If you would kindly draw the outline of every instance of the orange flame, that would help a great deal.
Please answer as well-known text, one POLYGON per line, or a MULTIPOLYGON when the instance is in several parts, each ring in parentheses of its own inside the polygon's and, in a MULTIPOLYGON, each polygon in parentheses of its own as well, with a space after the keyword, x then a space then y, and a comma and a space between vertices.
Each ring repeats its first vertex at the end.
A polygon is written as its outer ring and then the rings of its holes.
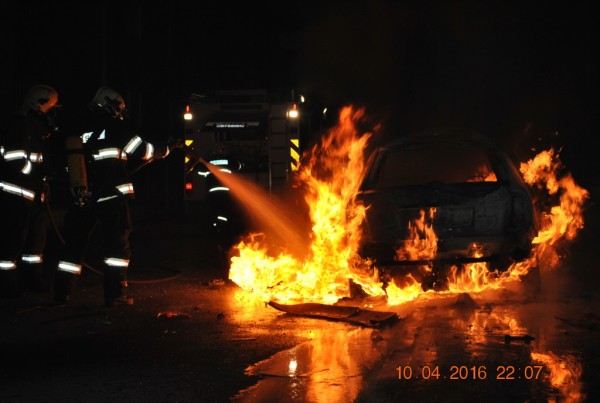
POLYGON ((364 115, 364 110, 347 107, 340 112, 340 123, 323 140, 320 148, 314 147, 307 164, 300 167, 299 178, 307 190, 304 196, 308 206, 312 225, 310 236, 311 243, 308 254, 302 260, 284 252, 276 256, 271 256, 263 239, 255 233, 234 247, 238 255, 231 258, 230 278, 242 288, 252 290, 265 298, 282 302, 308 300, 326 303, 335 303, 340 297, 350 296, 352 282, 358 284, 370 295, 385 295, 381 285, 377 280, 377 272, 368 261, 363 260, 357 255, 360 239, 359 227, 365 216, 365 207, 354 202, 362 179, 364 164, 364 152, 370 133, 359 136, 354 123, 364 115))
POLYGON ((471 179, 468 179, 467 182, 496 182, 497 178, 494 172, 489 171, 489 168, 486 166, 481 166, 478 170, 476 177, 471 179))
MULTIPOLYGON (((296 302, 309 301, 333 304, 341 298, 351 296, 353 283, 359 285, 365 293, 371 296, 386 296, 388 305, 396 305, 415 299, 425 293, 417 280, 408 274, 403 280, 386 283, 380 280, 378 270, 370 261, 361 259, 358 253, 361 237, 360 226, 365 217, 366 207, 354 202, 364 173, 364 152, 371 133, 359 134, 355 123, 364 116, 364 110, 347 107, 341 110, 338 123, 307 156, 307 162, 301 165, 298 178, 305 186, 304 198, 309 210, 311 225, 308 253, 301 257, 284 249, 271 247, 265 234, 250 234, 232 249, 230 278, 243 289, 252 291, 261 298, 283 302, 296 302)), ((543 221, 531 254, 527 260, 512 265, 509 269, 501 273, 491 271, 486 263, 475 263, 449 269, 448 292, 454 293, 475 292, 499 288, 507 282, 517 281, 533 267, 547 269, 556 267, 560 261, 560 248, 564 246, 564 241, 572 241, 583 226, 583 205, 589 196, 588 192, 576 184, 569 173, 560 179, 557 172, 561 165, 553 149, 540 153, 533 159, 519 166, 524 180, 546 200, 558 196, 558 203, 542 211, 543 221)), ((420 218, 411 223, 409 229, 411 236, 397 252, 397 259, 433 259, 437 249, 437 237, 431 225, 435 209, 428 212, 422 211, 420 218)), ((481 171, 481 180, 496 181, 493 173, 481 171)), ((477 257, 480 252, 477 245, 472 246, 472 256, 477 257)), ((424 271, 432 269, 423 266, 424 271)))
MULTIPOLYGON (((589 192, 577 185, 569 173, 562 177, 557 174, 562 165, 554 150, 543 151, 526 163, 521 163, 520 170, 524 180, 538 195, 537 203, 540 205, 542 218, 540 231, 533 241, 534 247, 529 257, 524 261, 515 263, 509 267, 507 271, 501 273, 490 271, 487 263, 474 263, 465 265, 462 270, 457 267, 452 267, 450 271, 450 278, 449 291, 454 293, 465 292, 478 292, 489 289, 497 289, 507 282, 512 281, 518 281, 532 269, 536 267, 543 271, 557 268, 560 262, 560 253, 566 242, 574 239, 579 230, 583 228, 583 205, 589 196, 589 192), (542 205, 542 201, 549 201, 550 197, 559 195, 559 200, 557 205, 546 207, 542 205)), ((477 257, 478 252, 474 251, 473 257, 477 257)))
POLYGON ((572 240, 583 226, 582 205, 589 196, 588 191, 578 186, 570 174, 558 179, 556 173, 561 166, 558 156, 554 156, 554 150, 550 149, 539 154, 527 163, 522 163, 520 169, 524 179, 528 184, 539 189, 545 185, 549 194, 553 195, 561 191, 559 205, 551 207, 550 212, 543 212, 543 227, 533 243, 553 245, 560 239, 572 240))
POLYGON ((563 357, 557 355, 551 352, 545 353, 537 353, 531 352, 532 359, 541 362, 545 364, 545 369, 549 371, 548 376, 551 386, 561 394, 561 401, 570 402, 579 402, 585 400, 585 395, 582 391, 583 385, 581 380, 582 372, 582 365, 578 360, 571 356, 567 355, 563 357))
POLYGON ((436 211, 436 208, 430 208, 426 218, 424 209, 420 211, 420 218, 409 223, 409 238, 404 242, 403 246, 396 251, 396 256, 397 260, 427 260, 435 258, 437 250, 437 243, 438 239, 433 228, 432 222, 436 211))

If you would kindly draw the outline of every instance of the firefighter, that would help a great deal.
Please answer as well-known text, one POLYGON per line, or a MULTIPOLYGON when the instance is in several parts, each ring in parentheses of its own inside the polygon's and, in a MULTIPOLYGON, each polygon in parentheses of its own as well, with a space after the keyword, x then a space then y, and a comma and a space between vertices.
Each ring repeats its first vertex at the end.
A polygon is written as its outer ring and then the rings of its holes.
POLYGON ((18 297, 22 295, 22 290, 33 291, 45 291, 48 287, 43 254, 46 245, 47 217, 45 198, 47 190, 45 157, 44 153, 47 141, 55 130, 54 118, 58 100, 58 92, 48 85, 34 85, 26 95, 21 110, 14 114, 5 132, 1 133, 0 150, 0 200, 2 207, 0 214, 0 295, 6 297, 18 297))
MULTIPOLYGON (((236 234, 236 229, 239 230, 243 227, 241 221, 241 215, 231 195, 229 187, 224 183, 213 173, 206 167, 207 188, 208 191, 207 200, 210 211, 211 226, 214 231, 227 241, 236 234)), ((216 148, 216 151, 209 156, 208 161, 220 175, 227 175, 241 170, 241 163, 231 158, 226 145, 219 142, 216 148)))
POLYGON ((68 141, 69 173, 74 203, 66 212, 61 231, 65 241, 60 255, 54 283, 54 301, 61 304, 67 303, 73 287, 81 274, 83 261, 95 226, 100 223, 103 260, 102 269, 105 306, 133 304, 133 297, 125 293, 127 271, 131 257, 130 242, 131 223, 129 199, 135 194, 127 168, 127 159, 137 159, 146 163, 166 157, 169 153, 169 146, 156 147, 143 139, 131 126, 124 99, 117 91, 108 87, 100 87, 89 104, 86 125, 76 133, 81 137, 83 152, 78 153, 76 144, 71 137, 68 141), (78 164, 78 155, 86 160, 78 164))

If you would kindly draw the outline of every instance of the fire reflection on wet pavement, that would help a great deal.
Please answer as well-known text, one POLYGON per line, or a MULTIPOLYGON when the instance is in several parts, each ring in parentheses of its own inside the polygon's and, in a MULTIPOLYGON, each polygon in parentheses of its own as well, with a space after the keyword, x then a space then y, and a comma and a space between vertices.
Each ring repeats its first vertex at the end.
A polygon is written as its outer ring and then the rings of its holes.
POLYGON ((583 402, 598 396, 598 382, 597 329, 600 325, 598 298, 586 294, 561 293, 552 285, 534 300, 522 300, 522 292, 509 293, 505 290, 494 295, 449 295, 427 300, 417 300, 402 306, 392 307, 402 319, 395 324, 374 329, 325 320, 311 332, 310 340, 247 368, 246 373, 259 379, 256 385, 237 394, 233 400, 243 402, 288 401, 306 402, 345 401, 368 402, 407 401, 463 401, 469 397, 487 401, 540 401, 583 402))

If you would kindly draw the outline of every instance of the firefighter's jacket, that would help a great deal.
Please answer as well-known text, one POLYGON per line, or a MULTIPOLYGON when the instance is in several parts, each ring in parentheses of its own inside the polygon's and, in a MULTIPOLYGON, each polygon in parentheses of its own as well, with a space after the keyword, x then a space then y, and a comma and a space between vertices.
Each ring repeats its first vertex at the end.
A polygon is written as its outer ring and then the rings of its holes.
POLYGON ((121 196, 130 197, 134 196, 134 190, 128 170, 128 160, 139 160, 136 162, 150 161, 166 157, 169 153, 169 148, 165 145, 158 147, 151 143, 144 140, 139 132, 127 121, 101 114, 90 113, 89 119, 80 134, 84 144, 90 195, 89 199, 94 202, 100 202, 121 196))
POLYGON ((49 138, 50 130, 46 117, 32 111, 25 115, 14 115, 4 131, 0 135, 0 192, 5 195, 7 194, 20 199, 29 204, 35 200, 43 200, 46 170, 44 163, 44 151, 45 139, 49 138))

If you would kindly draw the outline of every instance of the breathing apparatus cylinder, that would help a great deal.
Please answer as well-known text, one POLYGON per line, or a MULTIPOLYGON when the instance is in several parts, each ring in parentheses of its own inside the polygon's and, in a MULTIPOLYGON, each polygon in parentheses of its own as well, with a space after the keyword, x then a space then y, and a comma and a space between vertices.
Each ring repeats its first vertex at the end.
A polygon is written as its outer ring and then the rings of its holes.
POLYGON ((68 136, 65 142, 67 153, 67 162, 70 188, 78 203, 81 207, 85 203, 88 192, 88 182, 83 145, 82 139, 77 136, 68 136))

